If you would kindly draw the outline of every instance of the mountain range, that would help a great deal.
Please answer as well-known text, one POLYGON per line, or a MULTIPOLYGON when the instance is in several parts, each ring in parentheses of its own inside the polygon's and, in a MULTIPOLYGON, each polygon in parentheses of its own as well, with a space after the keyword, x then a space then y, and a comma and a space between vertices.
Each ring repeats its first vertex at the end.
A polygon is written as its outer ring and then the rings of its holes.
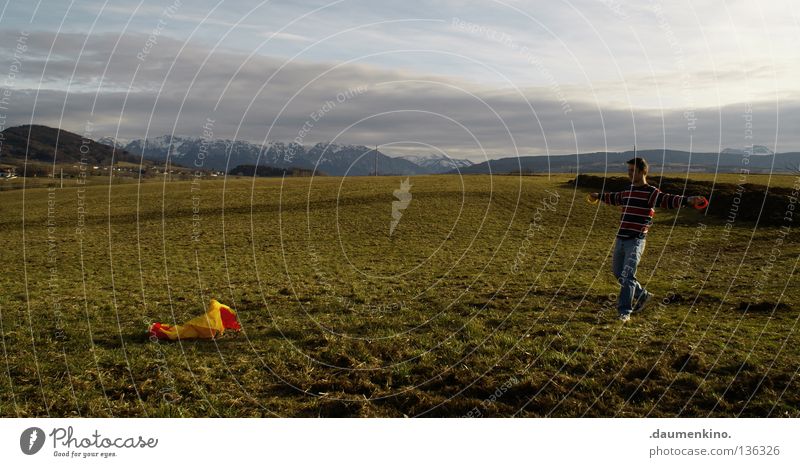
MULTIPOLYGON (((263 146, 248 142, 223 139, 205 140, 200 138, 179 136, 163 136, 125 141, 102 137, 96 141, 67 131, 40 125, 26 125, 6 129, 0 135, 2 163, 20 166, 26 160, 47 163, 78 163, 82 156, 93 165, 110 165, 112 160, 136 163, 144 161, 145 165, 161 165, 168 158, 174 164, 192 169, 228 171, 238 166, 251 166, 300 169, 334 176, 375 174, 384 175, 412 175, 446 173, 457 174, 488 174, 570 172, 622 172, 625 162, 634 156, 634 151, 616 152, 600 152, 546 156, 503 157, 476 164, 464 159, 451 159, 443 155, 413 155, 390 157, 378 150, 361 145, 343 145, 326 143, 304 146, 293 143, 273 142, 263 146)), ((645 157, 651 165, 651 172, 739 172, 743 170, 754 172, 799 172, 800 168, 800 152, 774 153, 764 146, 752 146, 744 149, 726 149, 717 153, 692 153, 667 149, 639 150, 635 155, 645 157)))
POLYGON ((371 175, 377 173, 381 175, 406 175, 443 173, 473 164, 467 160, 451 159, 441 155, 391 157, 377 150, 361 145, 342 145, 330 143, 318 143, 309 147, 294 143, 272 142, 263 146, 244 141, 234 141, 226 139, 205 140, 201 138, 165 135, 159 137, 121 142, 106 137, 101 140, 131 153, 143 155, 147 159, 163 161, 169 157, 172 162, 189 167, 201 166, 207 169, 227 171, 237 166, 246 165, 306 169, 337 176, 352 175, 371 175))
POLYGON ((202 144, 207 145, 204 167, 220 170, 225 170, 240 165, 250 165, 317 170, 330 175, 370 175, 375 173, 376 157, 378 175, 405 175, 445 173, 462 174, 576 172, 593 172, 618 171, 625 162, 635 156, 645 157, 651 165, 651 171, 680 172, 739 172, 744 169, 754 172, 796 172, 800 166, 800 153, 794 152, 775 154, 765 146, 756 145, 743 149, 727 148, 719 152, 690 152, 667 149, 657 149, 621 152, 598 152, 547 156, 535 155, 516 157, 503 157, 475 164, 465 159, 452 159, 442 155, 409 155, 393 157, 362 145, 345 145, 319 143, 309 148, 292 143, 273 142, 264 147, 244 141, 217 140, 205 141, 199 138, 176 136, 162 136, 145 140, 134 140, 117 146, 131 153, 144 154, 147 159, 163 160, 171 153, 171 161, 188 166, 196 161, 202 144))

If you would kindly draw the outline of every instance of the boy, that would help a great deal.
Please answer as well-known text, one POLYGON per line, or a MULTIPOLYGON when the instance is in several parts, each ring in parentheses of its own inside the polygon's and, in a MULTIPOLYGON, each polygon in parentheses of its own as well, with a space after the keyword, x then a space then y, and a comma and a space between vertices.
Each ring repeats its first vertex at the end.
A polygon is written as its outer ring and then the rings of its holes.
POLYGON ((663 193, 657 188, 647 184, 648 163, 642 158, 636 157, 628 161, 628 175, 632 184, 629 189, 621 192, 591 193, 592 198, 609 204, 622 206, 621 222, 613 254, 612 265, 613 272, 621 286, 618 302, 619 321, 629 322, 631 312, 641 312, 654 295, 643 288, 634 276, 645 247, 645 239, 654 214, 654 208, 676 208, 687 205, 694 206, 703 202, 700 196, 687 197, 663 193))

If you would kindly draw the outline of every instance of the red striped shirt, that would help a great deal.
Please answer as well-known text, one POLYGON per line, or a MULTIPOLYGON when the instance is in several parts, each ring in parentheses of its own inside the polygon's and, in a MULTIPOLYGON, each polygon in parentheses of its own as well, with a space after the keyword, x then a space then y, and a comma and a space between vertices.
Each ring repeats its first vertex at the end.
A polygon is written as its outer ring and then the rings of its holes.
POLYGON ((620 226, 617 236, 623 238, 645 238, 655 213, 654 207, 667 208, 676 208, 686 205, 687 198, 683 196, 664 193, 657 188, 647 184, 642 186, 632 187, 624 191, 600 193, 600 200, 608 204, 622 206, 622 212, 620 226))

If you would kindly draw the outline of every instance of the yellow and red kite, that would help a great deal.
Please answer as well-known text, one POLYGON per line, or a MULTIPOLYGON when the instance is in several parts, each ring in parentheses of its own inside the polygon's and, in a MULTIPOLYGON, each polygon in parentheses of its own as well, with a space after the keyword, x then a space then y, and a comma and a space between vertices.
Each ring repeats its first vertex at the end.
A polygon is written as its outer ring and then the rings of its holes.
POLYGON ((219 303, 216 299, 211 299, 208 309, 205 313, 192 319, 181 325, 164 324, 157 322, 151 325, 149 329, 149 336, 162 340, 205 339, 211 339, 221 335, 227 330, 240 331, 241 327, 236 312, 227 306, 219 303))

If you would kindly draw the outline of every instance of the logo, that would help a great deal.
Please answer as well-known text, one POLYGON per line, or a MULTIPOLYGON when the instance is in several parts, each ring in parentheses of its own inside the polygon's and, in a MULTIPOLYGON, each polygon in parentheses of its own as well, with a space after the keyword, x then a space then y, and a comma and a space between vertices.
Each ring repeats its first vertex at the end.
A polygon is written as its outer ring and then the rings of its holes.
POLYGON ((392 235, 402 216, 402 211, 406 209, 410 203, 412 198, 410 191, 411 184, 408 177, 401 184, 399 189, 393 191, 394 197, 398 199, 398 201, 392 201, 392 220, 390 224, 390 236, 392 235))
POLYGON ((37 427, 32 427, 23 431, 20 437, 20 447, 23 453, 27 455, 31 455, 35 454, 43 447, 45 440, 45 434, 43 430, 37 427))

